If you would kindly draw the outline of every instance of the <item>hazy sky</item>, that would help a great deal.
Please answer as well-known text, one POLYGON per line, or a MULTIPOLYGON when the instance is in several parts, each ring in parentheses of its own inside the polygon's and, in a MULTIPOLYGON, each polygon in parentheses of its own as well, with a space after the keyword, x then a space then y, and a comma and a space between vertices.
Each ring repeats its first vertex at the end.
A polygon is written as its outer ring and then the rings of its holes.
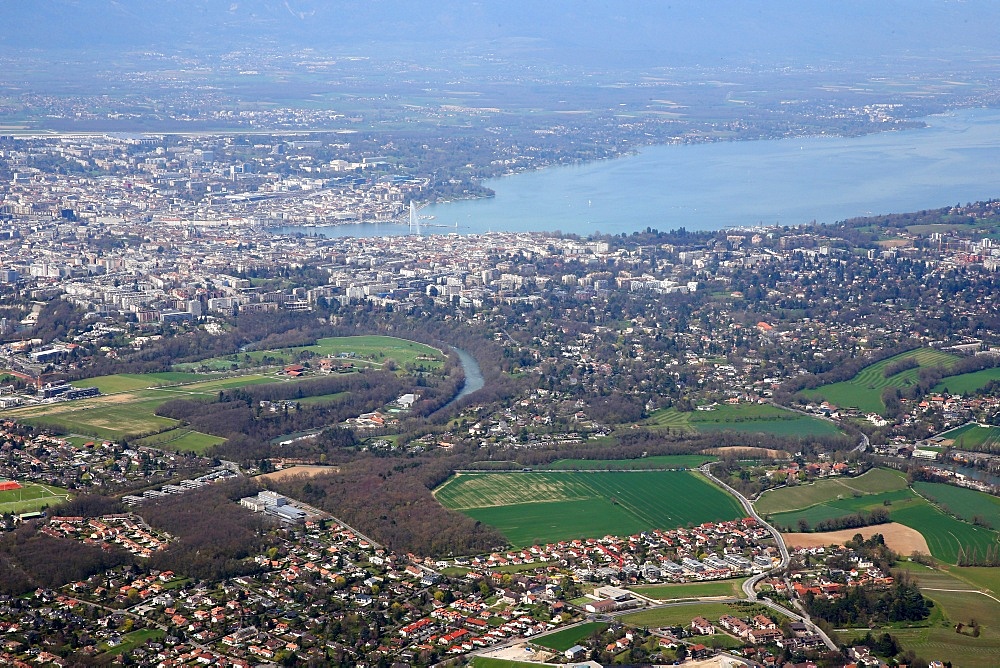
POLYGON ((495 1, 423 0, 84 0, 8 0, 0 4, 0 46, 36 49, 151 48, 168 51, 181 48, 211 51, 251 45, 259 40, 273 44, 335 50, 407 44, 417 53, 422 49, 465 48, 568 62, 647 65, 657 63, 714 65, 747 62, 806 64, 832 58, 932 58, 944 60, 997 55, 1000 3, 995 0, 634 0, 499 0, 495 1))

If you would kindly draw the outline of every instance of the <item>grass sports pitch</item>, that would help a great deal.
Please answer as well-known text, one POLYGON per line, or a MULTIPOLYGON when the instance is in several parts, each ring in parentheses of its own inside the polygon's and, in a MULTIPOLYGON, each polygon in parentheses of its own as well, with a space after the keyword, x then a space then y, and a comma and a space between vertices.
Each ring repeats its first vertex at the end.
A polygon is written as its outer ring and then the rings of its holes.
POLYGON ((69 499, 70 495, 67 490, 57 487, 28 482, 24 482, 21 489, 4 491, 0 492, 0 513, 22 513, 38 511, 45 506, 55 506, 69 499))
POLYGON ((601 537, 605 535, 627 535, 656 528, 665 529, 743 517, 745 513, 736 500, 697 473, 684 471, 632 472, 518 472, 462 474, 451 479, 435 491, 435 495, 442 504, 497 528, 514 545, 521 546, 587 537, 601 537))

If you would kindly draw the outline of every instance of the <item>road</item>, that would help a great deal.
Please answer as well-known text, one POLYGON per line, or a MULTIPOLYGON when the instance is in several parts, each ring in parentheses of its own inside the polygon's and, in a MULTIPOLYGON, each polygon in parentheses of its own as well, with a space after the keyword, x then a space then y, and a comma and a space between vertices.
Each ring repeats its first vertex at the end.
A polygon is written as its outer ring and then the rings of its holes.
POLYGON ((787 547, 780 533, 777 529, 768 523, 757 513, 749 499, 711 473, 711 463, 706 463, 699 470, 711 480, 737 498, 747 513, 767 529, 774 539, 779 551, 781 559, 780 563, 768 571, 755 576, 743 582, 743 590, 749 600, 758 601, 777 611, 790 617, 804 622, 813 631, 822 638, 825 644, 834 652, 840 649, 821 629, 811 622, 809 615, 803 609, 799 615, 781 606, 766 598, 758 599, 755 588, 758 583, 773 572, 784 570, 789 565, 790 557, 787 547))

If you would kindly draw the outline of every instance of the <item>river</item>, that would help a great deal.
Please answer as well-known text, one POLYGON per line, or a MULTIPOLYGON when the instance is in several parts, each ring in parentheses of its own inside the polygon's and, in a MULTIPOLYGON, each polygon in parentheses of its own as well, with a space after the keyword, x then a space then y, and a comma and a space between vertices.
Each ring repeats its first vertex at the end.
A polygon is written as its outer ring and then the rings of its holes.
MULTIPOLYGON (((578 234, 631 232, 649 227, 662 230, 684 227, 695 230, 764 224, 796 225, 813 221, 828 223, 852 217, 934 208, 1000 196, 1000 110, 979 108, 926 117, 928 127, 855 137, 818 136, 782 139, 648 147, 631 156, 573 166, 555 167, 488 180, 497 197, 432 205, 422 210, 426 233, 481 233, 489 231, 559 231, 578 234)), ((407 226, 382 223, 321 227, 286 227, 276 232, 361 237, 408 234, 407 226)))
POLYGON ((458 355, 464 373, 465 379, 464 385, 457 395, 444 407, 446 408, 459 401, 465 397, 479 390, 486 384, 480 367, 477 361, 467 352, 451 345, 452 350, 458 355))

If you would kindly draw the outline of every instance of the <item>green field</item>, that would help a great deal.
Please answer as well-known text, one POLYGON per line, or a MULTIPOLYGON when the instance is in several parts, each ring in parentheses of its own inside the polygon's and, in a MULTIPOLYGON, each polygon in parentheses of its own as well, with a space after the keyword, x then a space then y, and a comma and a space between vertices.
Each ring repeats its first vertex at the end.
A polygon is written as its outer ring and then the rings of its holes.
POLYGON ((472 665, 475 668, 538 668, 549 664, 542 664, 535 662, 521 662, 512 660, 498 659, 494 658, 477 656, 472 659, 472 665))
POLYGON ((658 600, 665 600, 710 597, 723 597, 740 598, 744 596, 741 587, 745 579, 735 579, 690 583, 657 585, 638 587, 633 587, 632 590, 644 596, 658 600))
MULTIPOLYGON (((73 401, 18 408, 3 413, 5 417, 29 424, 50 426, 68 434, 79 434, 114 441, 167 430, 178 425, 176 420, 155 415, 156 409, 165 402, 174 399, 214 398, 222 390, 264 383, 278 382, 280 378, 254 375, 209 379, 202 375, 196 375, 197 382, 167 387, 148 386, 144 388, 73 401)), ((140 377, 126 376, 118 385, 149 383, 156 385, 164 374, 153 374, 153 380, 142 381, 140 377)), ((101 381, 107 384, 114 384, 114 376, 101 381)))
POLYGON ((782 527, 791 527, 794 531, 799 520, 804 519, 812 526, 821 521, 847 516, 862 511, 884 508, 889 511, 891 520, 915 529, 923 535, 933 556, 949 564, 957 563, 961 547, 970 555, 974 552, 981 557, 986 554, 986 550, 998 540, 997 532, 987 528, 973 525, 945 514, 908 488, 879 494, 841 499, 815 505, 802 510, 770 515, 771 522, 782 527), (891 505, 884 505, 887 500, 891 505))
POLYGON ((461 474, 449 480, 435 491, 436 498, 445 506, 462 512, 501 531, 512 544, 520 546, 586 537, 601 537, 605 535, 628 535, 655 528, 667 529, 701 523, 743 517, 744 513, 737 502, 698 473, 681 471, 633 472, 517 472, 461 474))
POLYGON ((998 535, 996 531, 957 520, 947 515, 925 502, 889 511, 893 521, 899 522, 917 530, 923 535, 933 556, 950 564, 957 564, 960 547, 968 554, 975 552, 981 556, 985 555, 987 549, 996 544, 998 535))
POLYGON ((812 483, 780 488, 766 492, 755 502, 755 508, 762 514, 780 513, 808 508, 817 504, 860 495, 877 494, 907 488, 905 475, 890 469, 874 468, 860 476, 852 478, 844 477, 825 478, 812 483))
POLYGON ((979 390, 992 381, 1000 381, 1000 367, 952 376, 944 377, 939 384, 932 388, 933 392, 966 395, 979 390))
POLYGON ((325 395, 319 395, 298 399, 295 401, 303 406, 314 406, 323 405, 337 401, 349 395, 349 392, 339 392, 325 395))
POLYGON ((344 362, 352 362, 357 366, 381 366, 391 359, 401 369, 410 366, 433 370, 441 368, 445 358, 441 351, 423 344, 394 337, 373 335, 321 338, 314 345, 253 351, 202 360, 198 362, 175 365, 176 370, 210 369, 215 370, 229 370, 235 365, 239 366, 282 365, 306 361, 311 357, 344 356, 344 362))
POLYGON ((119 374, 89 378, 71 383, 76 387, 98 387, 103 395, 161 386, 206 381, 206 376, 201 374, 174 372, 164 372, 162 373, 138 374, 119 374))
POLYGON ((39 511, 45 506, 54 506, 71 498, 68 490, 53 486, 27 482, 22 482, 22 489, 4 491, 0 492, 0 514, 13 513, 25 513, 39 511))
POLYGON ((714 622, 724 615, 733 615, 741 618, 759 613, 767 615, 777 622, 783 618, 765 605, 744 603, 732 603, 694 602, 688 605, 681 605, 642 611, 622 616, 618 619, 629 626, 646 627, 681 626, 688 627, 692 619, 699 616, 714 622))
POLYGON ((223 438, 198 432, 187 428, 176 428, 138 440, 135 444, 141 446, 150 447, 177 452, 193 452, 201 455, 211 447, 226 441, 223 438))
POLYGON ((609 625, 599 622, 585 622, 585 623, 540 637, 532 639, 532 644, 561 652, 566 650, 594 634, 603 632, 609 625))
POLYGON ((1000 428, 990 426, 986 427, 975 424, 967 424, 939 435, 945 439, 953 441, 951 447, 964 450, 990 452, 1000 447, 1000 428))
POLYGON ((538 467, 538 469, 573 469, 626 470, 651 469, 690 469, 697 468, 707 462, 716 461, 718 457, 711 455, 694 454, 690 455, 664 455, 622 460, 597 460, 563 459, 538 467))
POLYGON ((143 645, 152 640, 160 640, 166 635, 165 631, 158 629, 142 629, 126 634, 122 639, 121 643, 114 647, 109 647, 106 642, 102 643, 97 647, 101 650, 106 652, 98 657, 102 662, 113 658, 143 645))
POLYGON ((918 348, 895 356, 865 367, 853 379, 802 391, 801 394, 813 400, 826 400, 841 408, 856 408, 867 413, 880 413, 886 410, 881 398, 882 391, 887 387, 906 388, 916 382, 921 367, 947 366, 957 359, 954 355, 931 348, 918 348), (888 378, 884 377, 884 369, 891 364, 907 358, 914 358, 920 366, 894 375, 888 378))
MULTIPOLYGON (((1000 602, 978 591, 977 587, 948 572, 926 568, 918 564, 906 563, 901 565, 916 579, 924 595, 935 602, 934 618, 940 615, 940 621, 922 628, 896 629, 891 631, 905 649, 911 649, 927 660, 950 660, 954 665, 974 668, 979 667, 996 666, 1000 648, 1000 602), (981 624, 979 638, 956 633, 954 626, 958 623, 968 624, 973 618, 981 624)), ((960 576, 976 569, 958 569, 960 576)), ((998 569, 982 569, 994 571, 998 569)))
POLYGON ((820 436, 835 435, 840 433, 835 424, 826 421, 802 415, 773 405, 741 403, 737 405, 722 404, 709 411, 682 412, 672 408, 660 409, 653 412, 644 424, 680 432, 694 432, 733 431, 749 433, 763 433, 781 436, 820 436))
POLYGON ((973 522, 974 518, 978 518, 991 527, 1000 528, 1000 498, 974 490, 941 483, 915 482, 912 487, 921 495, 947 511, 968 522, 973 522))

